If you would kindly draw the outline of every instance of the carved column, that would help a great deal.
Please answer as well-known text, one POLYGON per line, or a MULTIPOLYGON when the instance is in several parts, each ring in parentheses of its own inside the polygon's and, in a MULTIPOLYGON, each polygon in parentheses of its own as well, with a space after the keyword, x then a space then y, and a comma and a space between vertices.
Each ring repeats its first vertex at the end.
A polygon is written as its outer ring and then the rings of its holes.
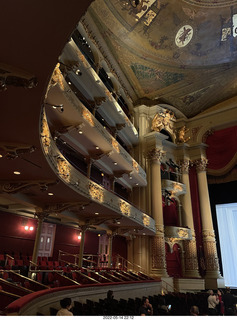
POLYGON ((40 244, 42 228, 43 223, 44 219, 48 216, 48 213, 40 212, 39 211, 36 215, 38 219, 38 224, 36 234, 34 245, 34 247, 32 257, 32 262, 36 264, 37 264, 38 253, 40 244))
POLYGON ((108 268, 111 268, 112 266, 112 245, 113 235, 111 234, 106 235, 108 236, 108 268))
POLYGON ((197 252, 196 239, 193 220, 192 206, 191 199, 190 187, 189 178, 189 170, 190 160, 185 159, 179 162, 182 175, 182 182, 186 187, 186 194, 181 196, 181 200, 183 209, 183 217, 182 221, 184 226, 190 227, 192 234, 192 240, 184 240, 185 262, 185 277, 200 277, 198 270, 198 259, 197 252))
POLYGON ((168 277, 166 269, 165 243, 164 232, 163 214, 162 199, 161 175, 160 170, 160 166, 161 160, 164 155, 164 151, 157 148, 155 148, 147 152, 146 157, 150 160, 151 176, 151 205, 152 217, 154 218, 156 226, 156 234, 151 240, 151 271, 154 275, 160 277, 168 277))
POLYGON ((209 196, 207 180, 206 173, 206 167, 209 160, 202 158, 194 162, 196 166, 198 182, 199 197, 201 214, 202 228, 203 243, 204 249, 204 253, 206 265, 206 278, 220 278, 219 267, 219 263, 217 253, 215 236, 213 226, 211 211, 209 196))
POLYGON ((85 234, 87 227, 86 225, 85 225, 81 227, 81 238, 80 247, 79 254, 78 267, 81 268, 83 264, 83 258, 84 248, 85 234))

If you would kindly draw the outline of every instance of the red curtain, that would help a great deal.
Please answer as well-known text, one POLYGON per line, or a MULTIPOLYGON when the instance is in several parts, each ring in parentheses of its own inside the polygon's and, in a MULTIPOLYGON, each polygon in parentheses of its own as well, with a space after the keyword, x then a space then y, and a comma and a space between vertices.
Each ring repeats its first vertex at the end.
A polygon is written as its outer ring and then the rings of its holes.
POLYGON ((208 168, 213 170, 217 170, 225 167, 233 158, 237 151, 237 126, 233 126, 235 127, 228 128, 221 130, 217 131, 212 135, 211 135, 207 138, 206 143, 208 147, 206 151, 208 162, 208 168))

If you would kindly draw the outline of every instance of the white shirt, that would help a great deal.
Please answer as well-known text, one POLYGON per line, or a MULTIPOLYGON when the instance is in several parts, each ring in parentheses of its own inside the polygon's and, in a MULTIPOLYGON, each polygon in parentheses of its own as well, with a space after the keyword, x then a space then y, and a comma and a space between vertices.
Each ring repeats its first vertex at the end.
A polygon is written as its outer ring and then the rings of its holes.
POLYGON ((216 305, 219 304, 219 300, 218 297, 217 297, 214 295, 209 295, 208 300, 208 308, 213 309, 215 309, 216 305))
POLYGON ((72 315, 74 314, 67 309, 63 308, 61 309, 57 312, 56 316, 74 316, 72 315))

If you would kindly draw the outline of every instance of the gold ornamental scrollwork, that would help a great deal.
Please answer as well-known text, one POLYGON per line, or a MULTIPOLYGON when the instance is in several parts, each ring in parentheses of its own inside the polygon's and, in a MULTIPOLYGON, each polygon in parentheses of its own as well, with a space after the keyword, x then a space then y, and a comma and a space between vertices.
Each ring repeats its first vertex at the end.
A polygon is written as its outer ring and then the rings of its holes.
POLYGON ((120 210, 124 215, 129 216, 130 216, 131 208, 131 206, 127 203, 123 201, 121 201, 120 204, 120 210))
POLYGON ((45 153, 48 154, 49 152, 51 142, 50 133, 48 125, 45 114, 44 115, 42 121, 42 128, 41 135, 41 139, 45 153))
POLYGON ((115 150, 119 153, 120 153, 119 145, 117 141, 115 141, 117 140, 112 137, 112 145, 115 150))
POLYGON ((187 173, 187 174, 189 173, 190 165, 190 160, 185 159, 183 160, 178 161, 178 164, 180 168, 181 173, 187 173))
POLYGON ((91 114, 87 109, 83 109, 82 114, 82 116, 93 128, 94 126, 95 125, 91 114))
POLYGON ((105 89, 105 93, 108 99, 108 100, 112 102, 113 100, 113 98, 111 92, 107 89, 105 89))
POLYGON ((154 148, 146 152, 145 157, 149 160, 156 160, 160 162, 160 164, 162 160, 165 155, 165 151, 162 150, 157 148, 154 148))
POLYGON ((151 130, 154 131, 159 132, 163 129, 169 130, 170 128, 173 132, 173 123, 172 123, 175 119, 174 113, 171 111, 166 109, 165 112, 160 112, 155 115, 152 121, 152 123, 151 130))
POLYGON ((96 185, 91 183, 89 183, 89 192, 92 198, 99 201, 99 202, 103 202, 104 200, 104 194, 103 189, 96 185))
POLYGON ((202 159, 195 160, 194 163, 196 166, 197 173, 198 172, 206 171, 207 169, 208 159, 204 158, 200 158, 202 159))
POLYGON ((133 167, 138 173, 139 171, 139 166, 137 162, 133 159, 132 162, 133 167))
POLYGON ((188 238, 189 236, 189 235, 188 231, 183 229, 179 229, 178 232, 177 231, 179 237, 182 238, 188 238))
POLYGON ((61 90, 64 90, 65 88, 63 80, 64 79, 60 69, 60 63, 57 63, 57 64, 54 70, 52 75, 50 85, 48 86, 52 87, 56 85, 58 83, 61 90))
POLYGON ((187 129, 186 126, 181 127, 179 130, 178 128, 176 142, 179 143, 185 143, 190 140, 190 136, 187 136, 187 134, 189 131, 188 127, 187 129))
POLYGON ((148 227, 150 224, 150 217, 145 214, 143 216, 143 224, 148 227))
POLYGON ((59 175, 67 182, 70 182, 71 171, 69 166, 66 160, 63 159, 59 157, 57 157, 57 167, 59 175))

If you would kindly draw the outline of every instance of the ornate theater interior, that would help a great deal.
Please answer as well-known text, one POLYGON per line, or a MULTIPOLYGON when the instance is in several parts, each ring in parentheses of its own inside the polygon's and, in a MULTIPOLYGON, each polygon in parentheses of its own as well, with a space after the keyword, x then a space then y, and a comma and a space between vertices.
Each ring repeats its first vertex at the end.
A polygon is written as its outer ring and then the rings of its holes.
POLYGON ((1 39, 0 62, 0 88, 1 110, 0 145, 0 311, 5 314, 34 315, 40 312, 46 315, 59 307, 59 300, 66 296, 83 303, 89 298, 96 302, 105 297, 107 290, 112 289, 116 297, 125 299, 172 292, 198 292, 225 286, 215 205, 236 202, 237 158, 237 0, 114 0, 28 1, 14 2, 5 2, 0 11, 1 39))

